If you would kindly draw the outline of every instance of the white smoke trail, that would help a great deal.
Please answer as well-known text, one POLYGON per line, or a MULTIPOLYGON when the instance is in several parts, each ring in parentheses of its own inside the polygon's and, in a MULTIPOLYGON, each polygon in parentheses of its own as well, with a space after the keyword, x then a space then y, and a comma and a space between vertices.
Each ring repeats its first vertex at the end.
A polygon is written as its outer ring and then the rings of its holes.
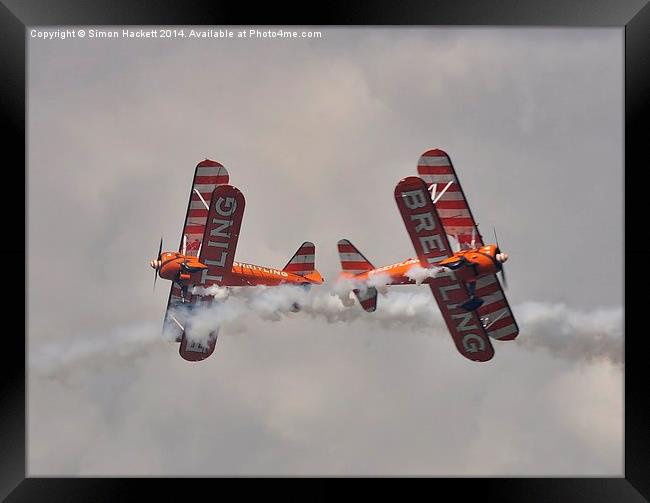
MULTIPOLYGON (((278 321, 288 316, 294 317, 304 315, 331 323, 348 323, 358 321, 384 328, 403 326, 414 331, 447 335, 446 326, 431 294, 416 288, 412 292, 390 291, 380 300, 376 313, 367 313, 362 310, 347 288, 362 287, 359 283, 343 279, 330 291, 315 289, 308 291, 288 284, 275 287, 251 287, 232 289, 228 302, 201 313, 202 319, 222 324, 224 331, 228 329, 228 324, 233 321, 239 322, 252 315, 266 321, 278 321), (295 302, 300 306, 301 313, 295 314, 291 310, 295 302)), ((616 365, 623 365, 623 308, 601 308, 588 311, 579 311, 562 304, 526 302, 512 307, 520 329, 520 334, 515 343, 519 347, 533 350, 544 349, 556 356, 574 360, 607 360, 616 365)), ((495 346, 506 342, 494 341, 495 346)), ((244 328, 239 324, 236 328, 240 331, 244 328)), ((379 279, 376 284, 382 284, 383 279, 379 279)))
POLYGON ((623 308, 599 308, 589 311, 577 311, 564 304, 557 304, 534 302, 525 302, 512 308, 520 327, 520 334, 516 342, 523 348, 532 349, 544 349, 557 356, 572 360, 606 360, 618 366, 623 366, 623 308))
POLYGON ((424 268, 416 264, 409 269, 406 273, 406 276, 410 279, 416 282, 417 285, 420 285, 426 279, 435 277, 439 273, 445 269, 441 267, 424 268))
MULTIPOLYGON (((249 331, 248 323, 253 318, 264 321, 278 322, 286 318, 307 317, 332 323, 365 323, 380 329, 400 327, 400 335, 414 332, 447 336, 447 331, 442 317, 430 292, 415 288, 408 292, 391 290, 379 300, 376 313, 366 313, 358 304, 347 287, 355 286, 344 281, 333 284, 332 290, 317 287, 310 290, 290 285, 231 288, 225 293, 220 289, 211 289, 217 300, 208 307, 196 307, 190 316, 195 338, 200 340, 219 327, 221 337, 249 331), (300 308, 300 312, 295 312, 296 303, 300 308)), ((576 361, 605 360, 619 366, 623 366, 623 308, 601 308, 588 311, 579 311, 562 304, 525 302, 511 307, 519 324, 520 334, 515 341, 505 342, 493 341, 498 353, 498 345, 512 344, 531 350, 545 350, 555 356, 576 361)), ((79 337, 57 345, 42 345, 30 351, 29 368, 46 374, 84 359, 100 355, 123 357, 164 341, 159 326, 137 325, 119 329, 101 338, 79 337)))
POLYGON ((220 287, 217 285, 213 285, 206 288, 198 286, 195 286, 190 289, 190 293, 194 295, 206 296, 210 296, 217 300, 224 300, 229 296, 230 290, 228 287, 220 287))
POLYGON ((354 277, 345 276, 341 276, 332 284, 331 291, 342 298, 347 298, 352 290, 356 289, 363 293, 367 291, 368 288, 373 287, 383 291, 387 291, 386 286, 390 284, 392 279, 388 273, 381 272, 369 276, 366 280, 360 280, 354 277))
POLYGON ((390 284, 392 279, 388 273, 384 273, 380 272, 369 276, 365 283, 368 287, 372 287, 379 288, 390 284))
POLYGON ((70 337, 61 340, 56 344, 41 344, 36 347, 29 341, 28 365, 30 369, 46 375, 64 368, 68 368, 81 361, 100 356, 107 358, 115 357, 122 358, 131 356, 145 350, 161 341, 160 324, 150 324, 142 323, 120 327, 99 336, 86 334, 82 336, 70 337))

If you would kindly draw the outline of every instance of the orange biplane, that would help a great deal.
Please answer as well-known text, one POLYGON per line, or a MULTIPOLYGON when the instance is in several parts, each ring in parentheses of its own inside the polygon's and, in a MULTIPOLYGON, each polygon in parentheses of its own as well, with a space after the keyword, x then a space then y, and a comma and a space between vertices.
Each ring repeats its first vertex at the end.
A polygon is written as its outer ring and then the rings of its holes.
MULTIPOLYGON (((157 257, 149 263, 155 271, 154 287, 158 276, 172 281, 165 318, 164 332, 172 331, 172 338, 180 343, 179 354, 188 361, 200 361, 210 356, 214 350, 218 333, 218 326, 210 332, 205 343, 193 339, 187 336, 192 317, 188 315, 197 306, 208 306, 215 298, 205 290, 215 285, 220 287, 291 284, 307 287, 313 284, 321 284, 324 280, 315 268, 315 245, 310 242, 304 242, 283 269, 279 269, 238 262, 234 260, 245 204, 244 196, 237 188, 229 184, 229 173, 219 162, 206 159, 198 164, 196 168, 180 245, 178 252, 163 252, 161 239, 157 257)), ((293 310, 297 311, 300 307, 294 303, 293 310)))
POLYGON ((508 254, 502 252, 497 244, 485 244, 472 215, 450 159, 443 150, 435 149, 423 153, 418 162, 418 177, 413 176, 402 179, 394 190, 395 199, 418 257, 376 269, 348 240, 340 240, 337 245, 344 277, 359 285, 353 291, 363 308, 369 312, 375 311, 377 303, 377 289, 390 285, 416 284, 425 283, 430 287, 457 348, 462 355, 473 361, 488 361, 494 353, 490 339, 511 340, 518 336, 518 328, 496 273, 500 272, 506 286, 504 264, 508 259, 508 254))

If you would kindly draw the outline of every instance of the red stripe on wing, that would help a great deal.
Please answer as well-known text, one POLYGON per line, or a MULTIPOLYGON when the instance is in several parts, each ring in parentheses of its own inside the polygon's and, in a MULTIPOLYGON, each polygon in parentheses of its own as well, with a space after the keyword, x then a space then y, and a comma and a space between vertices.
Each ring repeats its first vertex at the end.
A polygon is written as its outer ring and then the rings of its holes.
POLYGON ((445 228, 450 227, 474 227, 474 221, 470 218, 451 218, 441 218, 442 223, 445 228))
POLYGON ((229 175, 221 176, 216 175, 204 176, 199 176, 197 175, 194 180, 194 186, 199 184, 203 185, 212 184, 227 184, 229 180, 229 175))
POLYGON ((418 173, 421 175, 451 174, 453 171, 450 166, 428 166, 418 165, 418 173))

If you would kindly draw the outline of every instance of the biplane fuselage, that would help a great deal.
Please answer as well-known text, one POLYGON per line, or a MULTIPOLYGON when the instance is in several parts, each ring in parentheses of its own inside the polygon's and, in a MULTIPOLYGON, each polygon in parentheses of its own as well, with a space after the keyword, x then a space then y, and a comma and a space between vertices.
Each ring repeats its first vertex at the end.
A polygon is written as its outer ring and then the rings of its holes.
POLYGON ((286 271, 273 268, 269 268, 256 265, 238 262, 233 262, 232 275, 233 280, 241 281, 242 286, 247 285, 256 285, 275 286, 286 283, 287 284, 303 285, 310 284, 319 284, 323 283, 323 279, 319 272, 316 270, 303 276, 286 271))
MULTIPOLYGON (((472 282, 488 275, 494 274, 502 269, 502 263, 508 259, 508 254, 498 252, 496 245, 487 245, 479 248, 456 251, 452 256, 430 265, 431 268, 444 267, 453 270, 457 278, 466 282, 472 282)), ((432 282, 435 277, 429 276, 417 282, 409 272, 415 267, 420 267, 420 260, 416 258, 411 258, 400 262, 371 270, 355 275, 346 275, 360 281, 365 281, 380 274, 386 276, 386 285, 396 285, 421 283, 428 284, 432 282)))
MULTIPOLYGON (((223 283, 227 286, 254 286, 258 285, 275 286, 282 284, 292 284, 299 285, 323 283, 323 278, 317 271, 303 276, 274 268, 238 262, 233 262, 231 273, 223 283)), ((150 262, 151 267, 158 270, 159 277, 172 281, 184 286, 199 284, 201 271, 207 270, 208 266, 199 262, 197 257, 186 255, 176 252, 162 252, 159 265, 156 260, 150 262)))

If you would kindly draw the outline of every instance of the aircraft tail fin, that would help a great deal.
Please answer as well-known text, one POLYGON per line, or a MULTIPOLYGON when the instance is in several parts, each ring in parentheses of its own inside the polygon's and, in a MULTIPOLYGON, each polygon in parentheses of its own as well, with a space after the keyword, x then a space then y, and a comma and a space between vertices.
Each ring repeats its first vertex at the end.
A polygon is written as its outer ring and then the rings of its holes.
POLYGON ((315 245, 311 242, 304 242, 299 248, 283 269, 283 271, 288 272, 302 276, 311 281, 318 283, 322 283, 323 279, 319 272, 315 269, 315 245))
POLYGON ((343 272, 347 274, 351 274, 355 275, 374 269, 374 267, 358 249, 347 239, 342 239, 337 242, 340 261, 343 272))
MULTIPOLYGON (((349 277, 354 276, 375 268, 370 261, 347 239, 340 239, 337 244, 343 275, 349 277)), ((367 287, 363 288, 354 288, 353 292, 364 310, 368 312, 372 312, 376 310, 377 298, 377 289, 374 287, 367 287)))

